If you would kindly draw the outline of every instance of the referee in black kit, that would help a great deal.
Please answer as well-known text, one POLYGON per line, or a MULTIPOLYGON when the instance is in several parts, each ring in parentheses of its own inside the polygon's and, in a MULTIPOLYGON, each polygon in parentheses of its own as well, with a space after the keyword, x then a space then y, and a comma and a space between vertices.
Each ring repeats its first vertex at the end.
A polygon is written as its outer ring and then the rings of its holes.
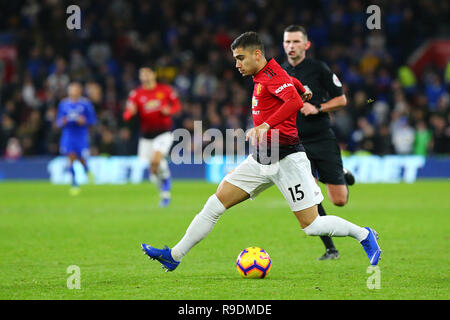
MULTIPOLYGON (((343 168, 342 160, 337 140, 331 127, 329 113, 345 106, 347 101, 338 77, 322 61, 306 58, 305 53, 309 48, 311 44, 308 40, 306 30, 302 26, 292 25, 284 30, 283 46, 288 59, 282 66, 290 75, 300 80, 305 87, 312 91, 313 95, 309 102, 304 102, 304 106, 297 116, 297 125, 300 139, 306 151, 307 156, 311 163, 313 175, 326 185, 329 199, 337 206, 344 206, 348 200, 348 185, 354 184, 355 180, 351 173, 343 168)), ((339 254, 331 238, 327 236, 320 236, 326 248, 326 253, 318 259, 320 260, 338 259, 339 254)), ((319 203, 318 208, 320 216, 326 215, 323 205, 319 203)))

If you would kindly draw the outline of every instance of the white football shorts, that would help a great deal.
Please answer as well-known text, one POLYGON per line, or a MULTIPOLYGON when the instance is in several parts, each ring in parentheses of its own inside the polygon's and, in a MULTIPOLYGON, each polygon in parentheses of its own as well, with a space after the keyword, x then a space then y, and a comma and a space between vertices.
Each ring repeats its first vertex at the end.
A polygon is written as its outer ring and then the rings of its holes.
POLYGON ((148 161, 152 159, 154 152, 158 151, 162 153, 165 158, 168 154, 173 142, 173 136, 172 132, 164 132, 152 139, 140 138, 138 145, 138 157, 143 160, 148 161))
POLYGON ((311 166, 305 152, 297 152, 290 154, 274 164, 267 165, 263 165, 259 163, 250 155, 234 170, 223 179, 248 193, 252 200, 260 193, 274 184, 275 184, 284 196, 293 212, 299 211, 321 203, 324 198, 311 172, 311 166))

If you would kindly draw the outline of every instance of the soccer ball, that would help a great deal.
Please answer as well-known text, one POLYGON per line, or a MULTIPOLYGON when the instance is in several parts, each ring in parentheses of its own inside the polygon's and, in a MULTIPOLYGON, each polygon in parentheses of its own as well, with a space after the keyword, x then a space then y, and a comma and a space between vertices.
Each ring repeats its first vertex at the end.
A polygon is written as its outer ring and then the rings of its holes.
POLYGON ((268 274, 271 268, 271 261, 270 257, 266 251, 258 247, 248 247, 241 252, 238 257, 236 264, 237 270, 240 275, 245 278, 265 278, 268 274))

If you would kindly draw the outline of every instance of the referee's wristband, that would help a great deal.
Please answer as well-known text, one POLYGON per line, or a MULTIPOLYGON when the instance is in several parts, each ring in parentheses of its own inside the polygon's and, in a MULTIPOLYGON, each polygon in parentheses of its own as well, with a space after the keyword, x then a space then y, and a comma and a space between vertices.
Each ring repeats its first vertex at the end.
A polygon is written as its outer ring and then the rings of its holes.
POLYGON ((318 110, 319 114, 322 110, 322 107, 320 103, 318 103, 314 105, 318 110))

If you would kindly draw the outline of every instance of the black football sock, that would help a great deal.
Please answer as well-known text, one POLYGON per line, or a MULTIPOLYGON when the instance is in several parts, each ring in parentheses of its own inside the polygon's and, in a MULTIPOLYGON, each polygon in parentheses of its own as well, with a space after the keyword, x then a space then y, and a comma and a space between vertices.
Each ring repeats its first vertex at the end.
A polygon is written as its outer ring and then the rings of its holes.
MULTIPOLYGON (((332 250, 336 251, 336 249, 333 242, 331 237, 327 236, 320 236, 321 239, 325 246, 327 250, 332 250)), ((322 203, 321 202, 318 206, 318 212, 320 216, 326 216, 326 213, 322 205, 322 203)))

